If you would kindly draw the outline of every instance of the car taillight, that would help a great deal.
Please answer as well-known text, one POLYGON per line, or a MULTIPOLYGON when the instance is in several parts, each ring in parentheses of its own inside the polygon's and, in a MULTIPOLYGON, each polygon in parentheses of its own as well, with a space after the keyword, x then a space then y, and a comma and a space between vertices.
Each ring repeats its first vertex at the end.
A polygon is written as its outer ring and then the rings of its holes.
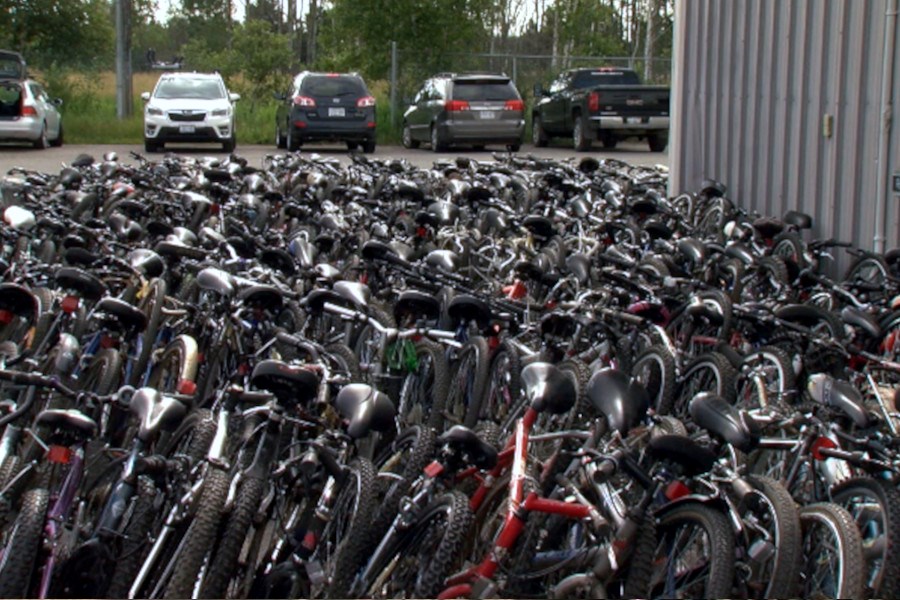
POLYGON ((450 112, 466 111, 470 109, 469 103, 467 101, 455 100, 449 100, 445 102, 445 109, 450 112))
POLYGON ((524 111, 524 102, 521 100, 507 100, 505 103, 505 110, 524 111))
POLYGON ((368 96, 358 99, 356 105, 361 108, 367 107, 371 107, 375 106, 376 102, 375 98, 371 96, 368 96))
POLYGON ((21 109, 21 116, 37 116, 37 112, 34 106, 23 105, 21 109))
POLYGON ((293 99, 293 104, 297 106, 306 107, 315 107, 316 103, 314 99, 309 97, 303 96, 295 96, 293 99))
POLYGON ((588 97, 588 107, 589 111, 594 112, 599 111, 600 101, 600 94, 597 92, 591 92, 588 97))

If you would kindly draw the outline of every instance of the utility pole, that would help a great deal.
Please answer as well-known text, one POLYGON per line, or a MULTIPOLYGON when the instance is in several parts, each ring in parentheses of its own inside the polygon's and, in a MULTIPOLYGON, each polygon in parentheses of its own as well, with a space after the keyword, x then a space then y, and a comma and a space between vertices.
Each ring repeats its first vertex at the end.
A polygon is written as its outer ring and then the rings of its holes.
POLYGON ((117 116, 120 120, 129 117, 133 113, 132 98, 132 83, 130 53, 131 31, 131 0, 115 0, 116 46, 116 96, 117 116))

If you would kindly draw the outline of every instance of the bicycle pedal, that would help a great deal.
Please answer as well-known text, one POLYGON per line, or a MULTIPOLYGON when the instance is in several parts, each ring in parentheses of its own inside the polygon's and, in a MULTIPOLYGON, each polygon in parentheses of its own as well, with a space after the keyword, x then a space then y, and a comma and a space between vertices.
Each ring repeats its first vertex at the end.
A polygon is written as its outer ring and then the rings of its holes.
POLYGON ((471 596, 474 598, 496 598, 498 589, 497 583, 492 579, 484 577, 480 577, 472 582, 472 591, 471 596))

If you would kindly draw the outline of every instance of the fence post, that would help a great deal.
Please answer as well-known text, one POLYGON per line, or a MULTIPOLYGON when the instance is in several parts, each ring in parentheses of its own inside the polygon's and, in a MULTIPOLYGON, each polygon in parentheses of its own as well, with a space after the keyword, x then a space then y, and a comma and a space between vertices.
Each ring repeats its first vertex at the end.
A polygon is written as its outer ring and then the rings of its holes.
POLYGON ((397 70, 398 64, 397 41, 391 41, 391 61, 390 84, 390 113, 391 127, 395 129, 396 125, 397 90, 397 70))
POLYGON ((512 78, 518 85, 517 66, 517 57, 514 55, 512 58, 512 78))

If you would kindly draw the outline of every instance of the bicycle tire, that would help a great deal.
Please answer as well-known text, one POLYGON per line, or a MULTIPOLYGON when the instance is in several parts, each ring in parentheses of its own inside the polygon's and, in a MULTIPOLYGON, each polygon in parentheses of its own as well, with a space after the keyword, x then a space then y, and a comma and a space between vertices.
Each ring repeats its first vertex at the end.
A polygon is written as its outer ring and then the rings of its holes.
POLYGON ((321 562, 326 576, 329 588, 338 589, 349 588, 355 575, 364 561, 365 555, 372 550, 371 541, 366 533, 376 513, 377 503, 374 465, 367 459, 358 456, 348 464, 348 477, 334 501, 331 518, 318 541, 314 558, 321 562), (342 514, 347 510, 351 511, 349 515, 342 514))
POLYGON ((687 502, 665 510, 656 520, 657 544, 653 559, 653 575, 650 579, 650 598, 724 598, 730 596, 734 575, 734 552, 735 542, 731 525, 723 512, 696 502, 687 502), (693 534, 686 539, 682 532, 695 533, 703 538, 699 547, 689 547, 685 541, 694 542, 693 534), (687 552, 683 557, 675 552, 687 552), (698 562, 692 563, 690 558, 696 558, 698 562), (672 589, 675 584, 680 584, 678 589, 672 589))
POLYGON ((29 489, 22 497, 21 508, 15 520, 11 525, 12 530, 7 538, 0 567, 0 598, 21 598, 30 597, 29 587, 36 560, 41 547, 45 519, 50 501, 50 493, 48 489, 41 487, 29 489))
POLYGON ((699 392, 709 392, 721 397, 730 404, 734 404, 736 395, 736 387, 737 371, 728 359, 718 352, 710 352, 695 359, 687 366, 680 382, 679 389, 671 412, 675 417, 683 418, 688 416, 688 407, 692 398, 699 392))
POLYGON ((197 377, 198 356, 197 351, 197 343, 192 337, 185 335, 180 335, 170 342, 163 351, 158 360, 156 360, 151 368, 146 385, 164 393, 178 393, 180 384, 185 381, 195 382, 197 377))
POLYGON ((155 278, 147 284, 146 291, 138 303, 138 307, 147 316, 147 324, 141 335, 141 344, 140 351, 133 365, 128 381, 129 385, 137 387, 141 385, 155 347, 162 318, 162 310, 165 298, 168 291, 166 280, 159 278, 155 278))
POLYGON ((883 481, 864 477, 858 477, 841 482, 832 489, 831 496, 834 503, 847 509, 859 527, 866 563, 866 579, 867 597, 880 598, 892 598, 900 596, 900 564, 898 560, 900 533, 900 491, 883 481))
POLYGON ((830 502, 818 502, 802 506, 799 510, 803 539, 803 561, 801 565, 800 585, 795 596, 809 598, 824 594, 836 598, 863 598, 865 594, 864 575, 866 571, 862 547, 862 539, 854 519, 846 509, 830 502), (827 567, 819 552, 830 552, 825 557, 837 563, 827 567), (816 570, 817 565, 823 567, 822 572, 816 570))
POLYGON ((163 598, 191 598, 202 568, 212 550, 216 535, 222 516, 222 509, 229 489, 230 479, 226 471, 212 466, 207 474, 194 516, 182 540, 177 553, 170 558, 174 565, 171 576, 166 584, 163 598))
POLYGON ((517 350, 510 344, 504 341, 496 348, 490 361, 488 385, 479 415, 479 420, 490 419, 502 425, 505 420, 506 415, 515 410, 515 406, 520 396, 521 384, 520 372, 521 368, 521 361, 517 350))
POLYGON ((421 598, 436 598, 443 588, 445 580, 461 563, 463 547, 471 526, 472 516, 467 497, 458 492, 450 491, 433 501, 414 525, 398 542, 392 552, 386 553, 388 560, 384 562, 368 587, 365 597, 374 598, 395 597, 391 592, 386 593, 386 588, 421 598))
POLYGON ((250 476, 242 480, 231 511, 228 516, 214 554, 209 564, 200 592, 199 598, 225 598, 232 579, 242 576, 238 563, 239 556, 248 534, 254 517, 259 509, 265 489, 265 479, 258 477, 250 476))
POLYGON ((444 423, 444 414, 450 383, 449 367, 443 347, 434 342, 423 339, 414 343, 417 360, 416 369, 407 374, 402 385, 398 406, 398 417, 401 427, 419 425, 424 425, 442 432, 444 423))
POLYGON ((146 553, 150 546, 151 525, 157 516, 155 502, 157 491, 155 486, 150 479, 140 478, 131 516, 122 531, 120 551, 115 562, 115 567, 109 581, 109 587, 96 597, 113 598, 127 598, 133 581, 140 569, 146 553))
POLYGON ((459 358, 456 365, 452 369, 453 374, 451 378, 445 413, 445 422, 449 421, 453 424, 461 424, 471 428, 477 424, 480 408, 487 388, 489 371, 488 346, 486 340, 480 336, 474 336, 468 340, 460 351, 459 358))
POLYGON ((775 346, 764 346, 744 356, 738 377, 735 401, 735 405, 739 408, 749 410, 771 408, 787 410, 791 400, 798 391, 792 360, 784 350, 775 346), (765 383, 765 399, 761 398, 754 381, 748 377, 749 372, 760 375, 765 383))
POLYGON ((768 547, 772 553, 756 552, 759 556, 768 557, 765 565, 755 564, 750 570, 754 577, 738 592, 749 598, 786 598, 795 595, 799 580, 802 546, 801 525, 796 505, 789 493, 779 482, 765 476, 748 476, 747 481, 754 487, 753 492, 743 499, 741 517, 745 524, 748 562, 754 560, 750 550, 768 547), (755 531, 762 534, 758 536, 748 535, 755 531))
POLYGON ((335 342, 327 345, 325 348, 326 353, 330 355, 333 362, 337 364, 339 370, 344 372, 351 383, 362 381, 362 376, 359 365, 359 361, 357 357, 349 347, 342 343, 335 342))
POLYGON ((651 400, 651 406, 657 414, 664 415, 671 413, 674 404, 676 392, 676 367, 674 358, 666 347, 655 345, 644 350, 634 361, 629 373, 633 379, 642 385, 647 391, 651 400))

